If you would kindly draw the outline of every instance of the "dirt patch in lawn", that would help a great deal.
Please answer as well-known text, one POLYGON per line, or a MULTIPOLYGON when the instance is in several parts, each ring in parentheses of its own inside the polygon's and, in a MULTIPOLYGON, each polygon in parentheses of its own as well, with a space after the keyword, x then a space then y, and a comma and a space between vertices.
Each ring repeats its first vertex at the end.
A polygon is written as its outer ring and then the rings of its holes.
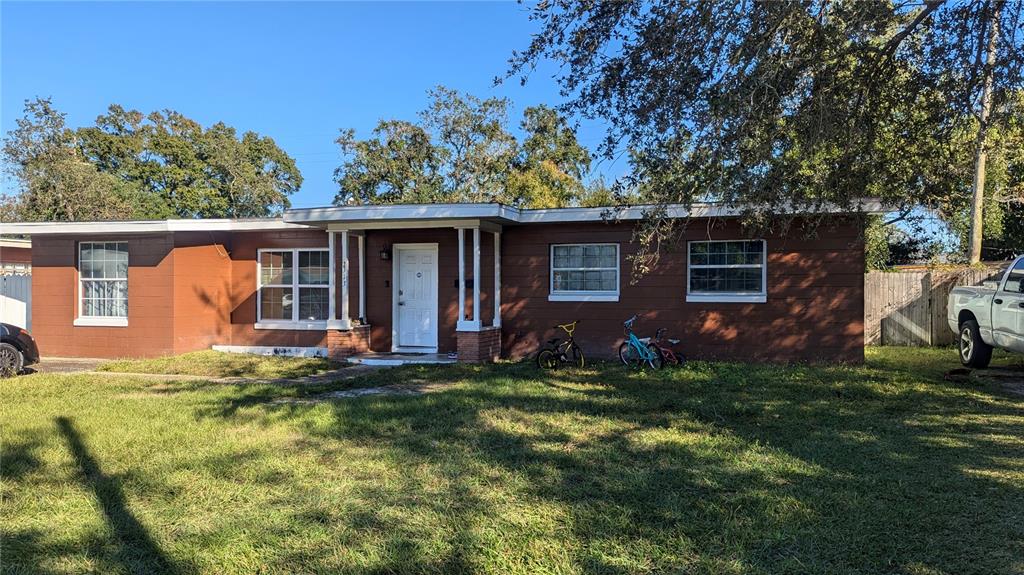
POLYGON ((974 370, 967 368, 959 368, 951 370, 945 374, 945 380, 963 383, 982 383, 996 386, 1002 391, 1008 394, 1024 398, 1024 365, 1013 365, 979 370, 974 370))
POLYGON ((449 383, 430 383, 419 379, 400 384, 386 385, 371 387, 361 387, 330 391, 313 396, 298 398, 281 398, 272 403, 307 404, 311 404, 329 401, 348 399, 371 396, 414 396, 439 391, 447 387, 449 383))

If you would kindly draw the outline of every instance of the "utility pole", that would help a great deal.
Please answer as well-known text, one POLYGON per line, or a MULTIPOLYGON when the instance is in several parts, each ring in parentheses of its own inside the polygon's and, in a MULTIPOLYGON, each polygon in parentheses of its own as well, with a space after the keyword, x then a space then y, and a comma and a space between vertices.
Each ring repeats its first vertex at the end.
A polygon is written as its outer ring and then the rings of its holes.
POLYGON ((976 143, 975 171, 973 185, 969 255, 969 263, 974 264, 979 263, 981 258, 985 177, 987 157, 987 135, 991 105, 991 97, 1000 16, 1001 0, 992 0, 985 12, 985 24, 982 31, 982 42, 986 31, 988 36, 985 61, 983 69, 983 86, 979 119, 979 126, 976 143))

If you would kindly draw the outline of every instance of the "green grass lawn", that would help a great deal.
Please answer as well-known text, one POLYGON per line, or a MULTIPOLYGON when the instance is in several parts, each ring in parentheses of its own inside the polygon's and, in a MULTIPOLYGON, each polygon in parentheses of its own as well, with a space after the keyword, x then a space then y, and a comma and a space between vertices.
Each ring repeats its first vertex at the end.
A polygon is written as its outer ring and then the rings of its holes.
POLYGON ((325 372, 338 366, 323 358, 300 358, 276 356, 267 356, 209 351, 199 351, 180 355, 145 359, 130 359, 110 361, 100 365, 98 371, 219 377, 276 378, 296 378, 325 372))
POLYGON ((98 376, 38 374, 0 382, 3 489, 0 568, 4 573, 641 573, 1018 574, 1024 572, 1024 400, 983 384, 954 384, 940 376, 956 363, 953 350, 878 349, 862 367, 792 367, 708 364, 654 374, 626 373, 619 365, 541 375, 530 365, 414 367, 380 371, 342 385, 373 385, 403 381, 451 382, 440 391, 420 396, 374 396, 311 404, 280 401, 323 392, 330 387, 215 384, 188 377, 172 382, 98 376))

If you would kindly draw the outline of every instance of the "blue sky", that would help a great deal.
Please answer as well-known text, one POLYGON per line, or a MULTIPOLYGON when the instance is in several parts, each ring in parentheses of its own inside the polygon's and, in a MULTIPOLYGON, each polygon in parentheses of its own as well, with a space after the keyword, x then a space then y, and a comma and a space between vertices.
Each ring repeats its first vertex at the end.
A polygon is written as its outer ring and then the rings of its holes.
MULTIPOLYGON (((523 108, 540 103, 561 103, 551 64, 541 67, 524 88, 515 80, 493 87, 493 79, 504 72, 511 51, 525 47, 537 25, 528 20, 528 7, 510 2, 442 3, 27 3, 0 1, 0 126, 5 134, 22 115, 24 99, 52 96, 55 106, 66 113, 71 126, 89 125, 112 103, 146 112, 172 108, 206 125, 219 121, 270 136, 297 161, 305 179, 303 189, 291 199, 296 207, 330 204, 336 190, 331 174, 340 161, 334 140, 339 128, 353 127, 362 138, 383 118, 412 119, 426 104, 426 89, 441 84, 483 97, 504 96, 513 100, 512 125, 517 125, 523 108)), ((579 129, 580 142, 594 149, 604 133, 600 124, 584 123, 579 129)), ((626 171, 625 160, 597 164, 594 170, 613 178, 626 171)), ((5 179, 3 187, 8 192, 12 183, 5 179)))

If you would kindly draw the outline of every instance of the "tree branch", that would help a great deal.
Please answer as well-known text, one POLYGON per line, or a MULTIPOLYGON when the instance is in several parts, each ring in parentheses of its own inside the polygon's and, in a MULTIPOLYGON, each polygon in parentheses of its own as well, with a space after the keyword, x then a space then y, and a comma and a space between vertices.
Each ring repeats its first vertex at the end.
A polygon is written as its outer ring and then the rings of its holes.
POLYGON ((920 12, 910 24, 890 39, 885 45, 882 50, 883 55, 890 56, 907 37, 927 18, 945 2, 945 0, 928 0, 925 4, 925 8, 920 12))

